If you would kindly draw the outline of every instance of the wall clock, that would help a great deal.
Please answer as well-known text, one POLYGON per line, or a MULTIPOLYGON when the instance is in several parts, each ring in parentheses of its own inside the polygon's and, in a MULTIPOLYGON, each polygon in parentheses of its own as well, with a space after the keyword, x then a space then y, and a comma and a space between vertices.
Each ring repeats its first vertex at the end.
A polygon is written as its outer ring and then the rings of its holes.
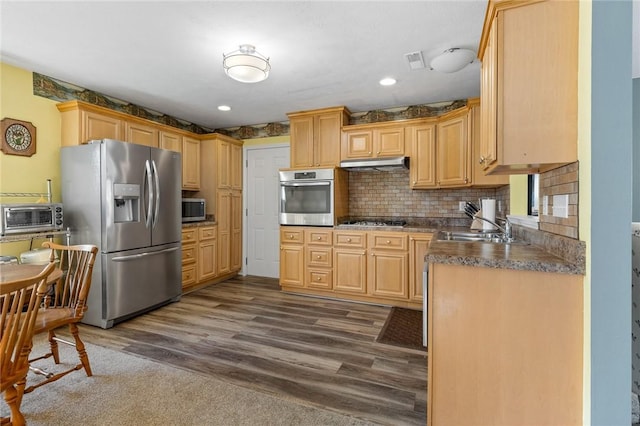
POLYGON ((36 151, 36 128, 29 122, 9 118, 5 118, 0 121, 1 125, 2 138, 0 150, 6 154, 26 156, 32 156, 36 151))

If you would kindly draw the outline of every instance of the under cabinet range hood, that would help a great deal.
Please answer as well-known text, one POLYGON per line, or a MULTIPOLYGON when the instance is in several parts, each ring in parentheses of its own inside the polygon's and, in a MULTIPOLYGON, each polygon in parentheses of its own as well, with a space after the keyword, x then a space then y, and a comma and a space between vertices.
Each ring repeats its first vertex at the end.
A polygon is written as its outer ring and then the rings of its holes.
POLYGON ((402 169, 409 169, 409 157, 381 157, 379 158, 370 158, 346 160, 340 162, 340 168, 350 171, 392 171, 402 169))

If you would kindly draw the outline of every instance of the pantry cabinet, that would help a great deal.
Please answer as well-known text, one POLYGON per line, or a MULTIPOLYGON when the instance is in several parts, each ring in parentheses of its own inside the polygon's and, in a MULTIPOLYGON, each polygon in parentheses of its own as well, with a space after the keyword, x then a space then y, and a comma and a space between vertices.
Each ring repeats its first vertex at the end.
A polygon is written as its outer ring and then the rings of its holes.
POLYGON ((377 123, 372 124, 345 126, 343 129, 341 148, 341 160, 368 158, 406 156, 405 141, 405 125, 394 123, 377 123))
POLYGON ((345 106, 324 109, 298 112, 288 114, 290 121, 290 168, 331 167, 340 166, 340 146, 342 126, 348 124, 350 112, 345 106))
POLYGON ((478 56, 482 60, 481 75, 481 144, 480 155, 477 159, 486 173, 517 174, 537 173, 577 161, 578 12, 581 2, 561 1, 532 1, 512 2, 490 1, 485 18, 478 56))

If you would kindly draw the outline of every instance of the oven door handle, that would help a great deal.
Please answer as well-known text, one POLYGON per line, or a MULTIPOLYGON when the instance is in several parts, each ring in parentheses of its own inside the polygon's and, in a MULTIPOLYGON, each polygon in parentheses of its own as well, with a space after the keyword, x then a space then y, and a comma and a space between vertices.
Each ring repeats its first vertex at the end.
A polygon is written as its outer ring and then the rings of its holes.
POLYGON ((330 186, 332 182, 328 181, 316 181, 312 182, 281 182, 281 186, 290 187, 314 186, 330 186))

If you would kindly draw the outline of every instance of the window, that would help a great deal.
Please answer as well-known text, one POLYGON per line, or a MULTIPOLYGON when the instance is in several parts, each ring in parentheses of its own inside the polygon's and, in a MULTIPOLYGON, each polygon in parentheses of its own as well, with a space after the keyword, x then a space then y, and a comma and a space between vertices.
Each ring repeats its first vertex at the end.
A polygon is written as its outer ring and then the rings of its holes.
POLYGON ((538 210, 539 204, 539 174, 528 175, 528 209, 527 214, 531 216, 538 216, 539 212, 538 210))

